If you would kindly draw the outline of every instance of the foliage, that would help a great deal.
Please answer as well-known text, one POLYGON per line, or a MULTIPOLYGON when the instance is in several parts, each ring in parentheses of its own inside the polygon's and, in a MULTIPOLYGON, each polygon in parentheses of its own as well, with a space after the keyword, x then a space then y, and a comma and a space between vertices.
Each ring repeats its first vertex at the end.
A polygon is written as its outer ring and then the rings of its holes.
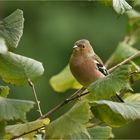
MULTIPOLYGON (((36 120, 28 121, 27 114, 34 105, 33 101, 14 99, 9 99, 10 89, 8 86, 0 86, 0 139, 12 139, 21 137, 24 139, 28 138, 32 139, 37 136, 36 140, 41 135, 38 133, 44 133, 40 139, 80 139, 108 139, 113 137, 112 128, 122 126, 129 122, 140 118, 140 104, 139 102, 140 98, 139 94, 128 93, 128 84, 131 89, 131 83, 137 81, 140 77, 139 73, 140 59, 137 55, 137 58, 126 62, 129 64, 120 65, 111 73, 109 75, 90 84, 85 91, 78 95, 76 94, 65 100, 58 108, 54 108, 46 115, 42 115, 38 118, 36 120), (47 118, 50 114, 71 101, 80 96, 80 99, 73 104, 72 108, 56 119, 51 121, 47 118), (118 92, 122 97, 125 103, 110 101, 112 96, 114 96, 118 92), (89 95, 81 97, 85 93, 89 95), (11 124, 10 120, 14 121, 14 124, 11 124)), ((24 19, 22 10, 18 9, 0 22, 0 76, 3 81, 12 85, 27 85, 31 86, 36 99, 36 103, 39 112, 41 111, 33 82, 42 76, 44 72, 44 69, 42 63, 33 59, 12 52, 18 47, 18 44, 23 33, 24 19)), ((107 5, 112 5, 114 10, 120 15, 125 14, 128 16, 128 30, 123 41, 119 42, 116 49, 106 63, 106 67, 111 67, 117 64, 140 51, 134 48, 134 44, 138 41, 140 32, 140 13, 136 11, 124 0, 108 0, 103 2, 107 5)), ((70 72, 69 65, 67 65, 61 72, 55 75, 50 79, 50 83, 53 89, 58 92, 65 92, 69 89, 80 89, 81 85, 77 82, 70 72)))
POLYGON ((22 10, 17 9, 17 10, 7 17, 0 22, 0 33, 1 37, 3 37, 5 39, 6 43, 6 48, 7 46, 9 50, 14 49, 17 47, 21 37, 23 33, 23 27, 24 21, 23 14, 22 10))
POLYGON ((81 133, 81 132, 85 134, 89 137, 90 137, 86 128, 86 124, 88 121, 90 114, 89 106, 87 102, 79 102, 73 106, 69 111, 62 116, 57 119, 48 125, 47 129, 46 129, 48 137, 51 139, 57 139, 68 138, 74 135, 81 133))
POLYGON ((115 11, 119 14, 123 14, 127 11, 133 8, 124 0, 113 0, 113 7, 115 11))
POLYGON ((112 5, 114 10, 117 12, 115 13, 121 14, 121 15, 125 13, 125 12, 130 10, 131 9, 133 8, 128 4, 126 0, 102 0, 104 1, 100 1, 106 5, 110 5, 108 6, 112 5))
POLYGON ((90 137, 89 137, 83 133, 81 133, 77 135, 75 135, 69 138, 70 139, 74 140, 79 139, 100 139, 107 140, 108 138, 112 138, 113 136, 112 132, 112 128, 108 126, 96 126, 92 128, 88 128, 87 130, 90 135, 90 137))
POLYGON ((72 75, 70 71, 70 70, 69 66, 66 66, 63 70, 63 71, 56 75, 52 76, 51 80, 50 78, 50 83, 55 91, 60 92, 65 92, 67 90, 71 88, 78 89, 82 87, 76 80, 72 75), (62 82, 59 82, 60 81, 62 82))
POLYGON ((118 92, 124 87, 125 87, 129 80, 129 66, 125 65, 123 66, 121 66, 112 73, 109 75, 96 81, 90 85, 89 85, 87 89, 92 93, 90 94, 89 94, 87 98, 88 98, 89 101, 97 100, 102 99, 108 99, 112 96, 116 94, 118 92))
MULTIPOLYGON (((23 32, 23 25, 24 21, 23 14, 22 10, 18 9, 9 16, 4 19, 0 22, 0 76, 5 82, 16 85, 27 84, 29 80, 33 81, 38 78, 43 74, 44 70, 42 63, 30 58, 13 53, 12 51, 17 48, 19 42, 23 32)), ((7 97, 9 94, 9 87, 7 86, 0 86, 0 122, 1 126, 0 130, 1 138, 3 138, 5 132, 8 133, 5 130, 6 123, 10 120, 27 121, 26 118, 26 114, 33 108, 34 102, 30 101, 24 100, 11 99, 7 97)), ((14 130, 15 129, 19 129, 19 125, 20 124, 9 127, 8 126, 8 130, 12 128, 13 132, 14 130)), ((31 123, 32 129, 35 128, 36 124, 37 123, 31 123)), ((21 129, 25 131, 25 125, 20 125, 21 129)), ((41 121, 44 122, 42 121, 44 120, 40 120, 39 125, 37 127, 41 125, 41 121)))
POLYGON ((95 116, 103 121, 109 125, 113 127, 119 127, 132 120, 135 120, 140 118, 140 103, 135 101, 131 102, 122 103, 118 103, 110 101, 100 100, 101 101, 96 101, 93 103, 92 104, 92 110, 95 116))
MULTIPOLYGON (((7 139, 11 139, 9 138, 15 137, 28 132, 33 130, 39 128, 43 127, 44 125, 48 125, 50 121, 47 117, 46 119, 38 120, 30 122, 23 123, 19 124, 12 125, 8 125, 5 130, 7 135, 4 137, 7 139)), ((33 139, 36 132, 32 132, 32 133, 29 134, 31 135, 28 134, 23 137, 25 137, 29 138, 29 137, 33 139)))

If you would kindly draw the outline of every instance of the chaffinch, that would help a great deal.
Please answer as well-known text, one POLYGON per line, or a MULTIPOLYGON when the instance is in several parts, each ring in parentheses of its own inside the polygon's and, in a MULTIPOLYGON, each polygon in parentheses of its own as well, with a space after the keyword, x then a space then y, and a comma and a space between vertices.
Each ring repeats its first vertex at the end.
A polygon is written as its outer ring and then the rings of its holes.
MULTIPOLYGON (((75 44, 73 48, 73 52, 70 59, 69 63, 70 67, 70 69, 73 75, 81 85, 82 85, 86 88, 88 85, 97 80, 100 78, 102 78, 108 74, 107 70, 103 64, 103 63, 96 53, 94 51, 89 41, 85 39, 81 39, 83 40, 78 40, 75 44)), ((116 93, 116 95, 119 100, 119 101, 123 102, 123 101, 116 93)))

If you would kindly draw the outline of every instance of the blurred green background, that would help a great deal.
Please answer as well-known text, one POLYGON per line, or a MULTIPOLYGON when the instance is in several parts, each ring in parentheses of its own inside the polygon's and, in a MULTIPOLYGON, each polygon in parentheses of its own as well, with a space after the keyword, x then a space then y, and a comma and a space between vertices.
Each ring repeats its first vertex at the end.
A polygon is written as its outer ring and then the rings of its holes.
MULTIPOLYGON (((42 78, 37 82, 35 84, 39 100, 41 101, 41 106, 44 113, 48 111, 69 95, 73 93, 72 89, 66 93, 57 93, 50 87, 49 80, 52 75, 56 74, 61 71, 68 62, 72 49, 74 42, 78 40, 84 38, 89 40, 93 46, 97 54, 102 57, 104 62, 108 59, 111 54, 115 49, 119 41, 123 40, 124 35, 126 34, 127 26, 127 16, 118 16, 112 8, 105 6, 98 2, 94 2, 90 1, 86 2, 47 2, 43 1, 41 2, 33 1, 35 2, 21 1, 22 2, 16 1, 0 1, 0 19, 1 19, 7 16, 17 9, 22 9, 24 12, 25 23, 24 26, 24 33, 22 37, 18 47, 14 52, 29 57, 30 57, 42 62, 45 68, 45 72, 42 78)), ((133 139, 140 138, 140 121, 136 121, 125 126, 121 128, 118 128, 113 130, 115 134, 116 138, 127 139, 125 138, 133 139)), ((28 85, 19 87, 11 85, 9 85, 11 89, 10 92, 10 97, 12 98, 34 100, 30 87, 28 85)), ((28 116, 30 120, 35 120, 38 116, 38 112, 37 113, 34 109, 28 116)), ((56 118, 58 116, 68 108, 65 107, 53 114, 52 118, 56 118)), ((136 85, 136 92, 140 91, 139 80, 136 85)), ((140 43, 137 43, 135 46, 140 49, 140 43)), ((7 85, 7 84, 0 81, 0 84, 7 85)))

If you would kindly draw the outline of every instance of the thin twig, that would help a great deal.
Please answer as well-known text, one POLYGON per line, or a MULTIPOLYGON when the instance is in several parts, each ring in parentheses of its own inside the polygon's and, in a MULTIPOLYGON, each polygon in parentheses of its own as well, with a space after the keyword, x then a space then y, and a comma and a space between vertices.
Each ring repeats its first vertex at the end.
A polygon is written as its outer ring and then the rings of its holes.
POLYGON ((25 132, 17 136, 13 136, 13 137, 9 139, 12 140, 19 138, 23 136, 31 133, 39 130, 40 129, 45 127, 46 126, 42 126, 40 127, 27 132, 25 132))
POLYGON ((135 71, 130 73, 131 75, 136 74, 140 74, 140 71, 135 71))
POLYGON ((138 52, 134 54, 120 63, 109 69, 108 72, 110 73, 114 70, 120 66, 124 64, 137 57, 140 56, 140 51, 138 51, 138 52))
POLYGON ((29 84, 32 89, 35 99, 35 101, 37 106, 37 110, 40 114, 40 116, 43 116, 40 105, 40 101, 38 99, 36 92, 35 87, 32 81, 29 79, 28 82, 29 84))
MULTIPOLYGON (((132 46, 134 44, 130 44, 131 42, 131 38, 135 35, 140 32, 140 26, 133 31, 133 32, 126 36, 125 36, 123 41, 121 41, 127 44, 132 46)), ((108 67, 112 57, 112 55, 106 62, 105 64, 106 68, 108 67)))
POLYGON ((40 119, 42 119, 46 118, 51 114, 63 106, 67 104, 73 100, 77 99, 79 97, 83 96, 82 93, 85 89, 83 86, 82 88, 78 90, 72 95, 63 101, 52 109, 48 112, 40 117, 40 119))

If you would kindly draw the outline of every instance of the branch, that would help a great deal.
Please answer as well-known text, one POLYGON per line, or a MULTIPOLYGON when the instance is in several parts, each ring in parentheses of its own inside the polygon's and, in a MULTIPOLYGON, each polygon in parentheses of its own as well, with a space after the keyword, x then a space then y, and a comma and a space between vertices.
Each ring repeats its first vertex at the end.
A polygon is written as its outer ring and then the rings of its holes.
MULTIPOLYGON (((126 36, 124 38, 122 42, 123 42, 131 46, 134 45, 134 41, 133 44, 131 41, 132 37, 139 33, 140 31, 140 26, 133 31, 133 32, 126 36)), ((112 54, 111 57, 107 60, 105 64, 106 68, 108 67, 111 60, 112 54)))
MULTIPOLYGON (((76 91, 73 95, 66 99, 64 99, 66 100, 62 102, 56 106, 54 108, 44 115, 43 115, 38 119, 42 119, 46 118, 51 114, 65 105, 71 102, 71 101, 75 101, 74 100, 79 98, 80 97, 84 96, 85 95, 90 93, 88 92, 82 93, 86 90, 85 89, 83 86, 82 88, 76 91)), ((41 127, 34 129, 30 131, 24 133, 18 136, 15 136, 10 139, 11 140, 13 140, 21 137, 25 135, 29 134, 38 130, 45 127, 46 126, 41 126, 41 127)))
POLYGON ((52 109, 48 112, 40 117, 40 119, 42 119, 46 118, 51 114, 65 105, 74 100, 84 95, 81 93, 85 91, 85 89, 83 86, 82 88, 78 90, 72 95, 63 101, 52 109))
POLYGON ((29 79, 28 81, 29 85, 32 89, 35 99, 35 101, 37 106, 37 110, 40 114, 41 117, 43 115, 41 109, 40 105, 40 101, 38 99, 36 92, 35 87, 32 81, 29 79))
POLYGON ((122 65, 125 64, 131 60, 139 56, 140 56, 140 51, 138 51, 138 52, 134 54, 120 63, 109 69, 108 72, 110 73, 117 68, 122 65))
POLYGON ((27 132, 23 133, 18 136, 14 136, 11 138, 9 139, 12 140, 19 138, 23 136, 31 133, 39 130, 40 129, 45 127, 46 126, 42 126, 40 127, 27 132))

